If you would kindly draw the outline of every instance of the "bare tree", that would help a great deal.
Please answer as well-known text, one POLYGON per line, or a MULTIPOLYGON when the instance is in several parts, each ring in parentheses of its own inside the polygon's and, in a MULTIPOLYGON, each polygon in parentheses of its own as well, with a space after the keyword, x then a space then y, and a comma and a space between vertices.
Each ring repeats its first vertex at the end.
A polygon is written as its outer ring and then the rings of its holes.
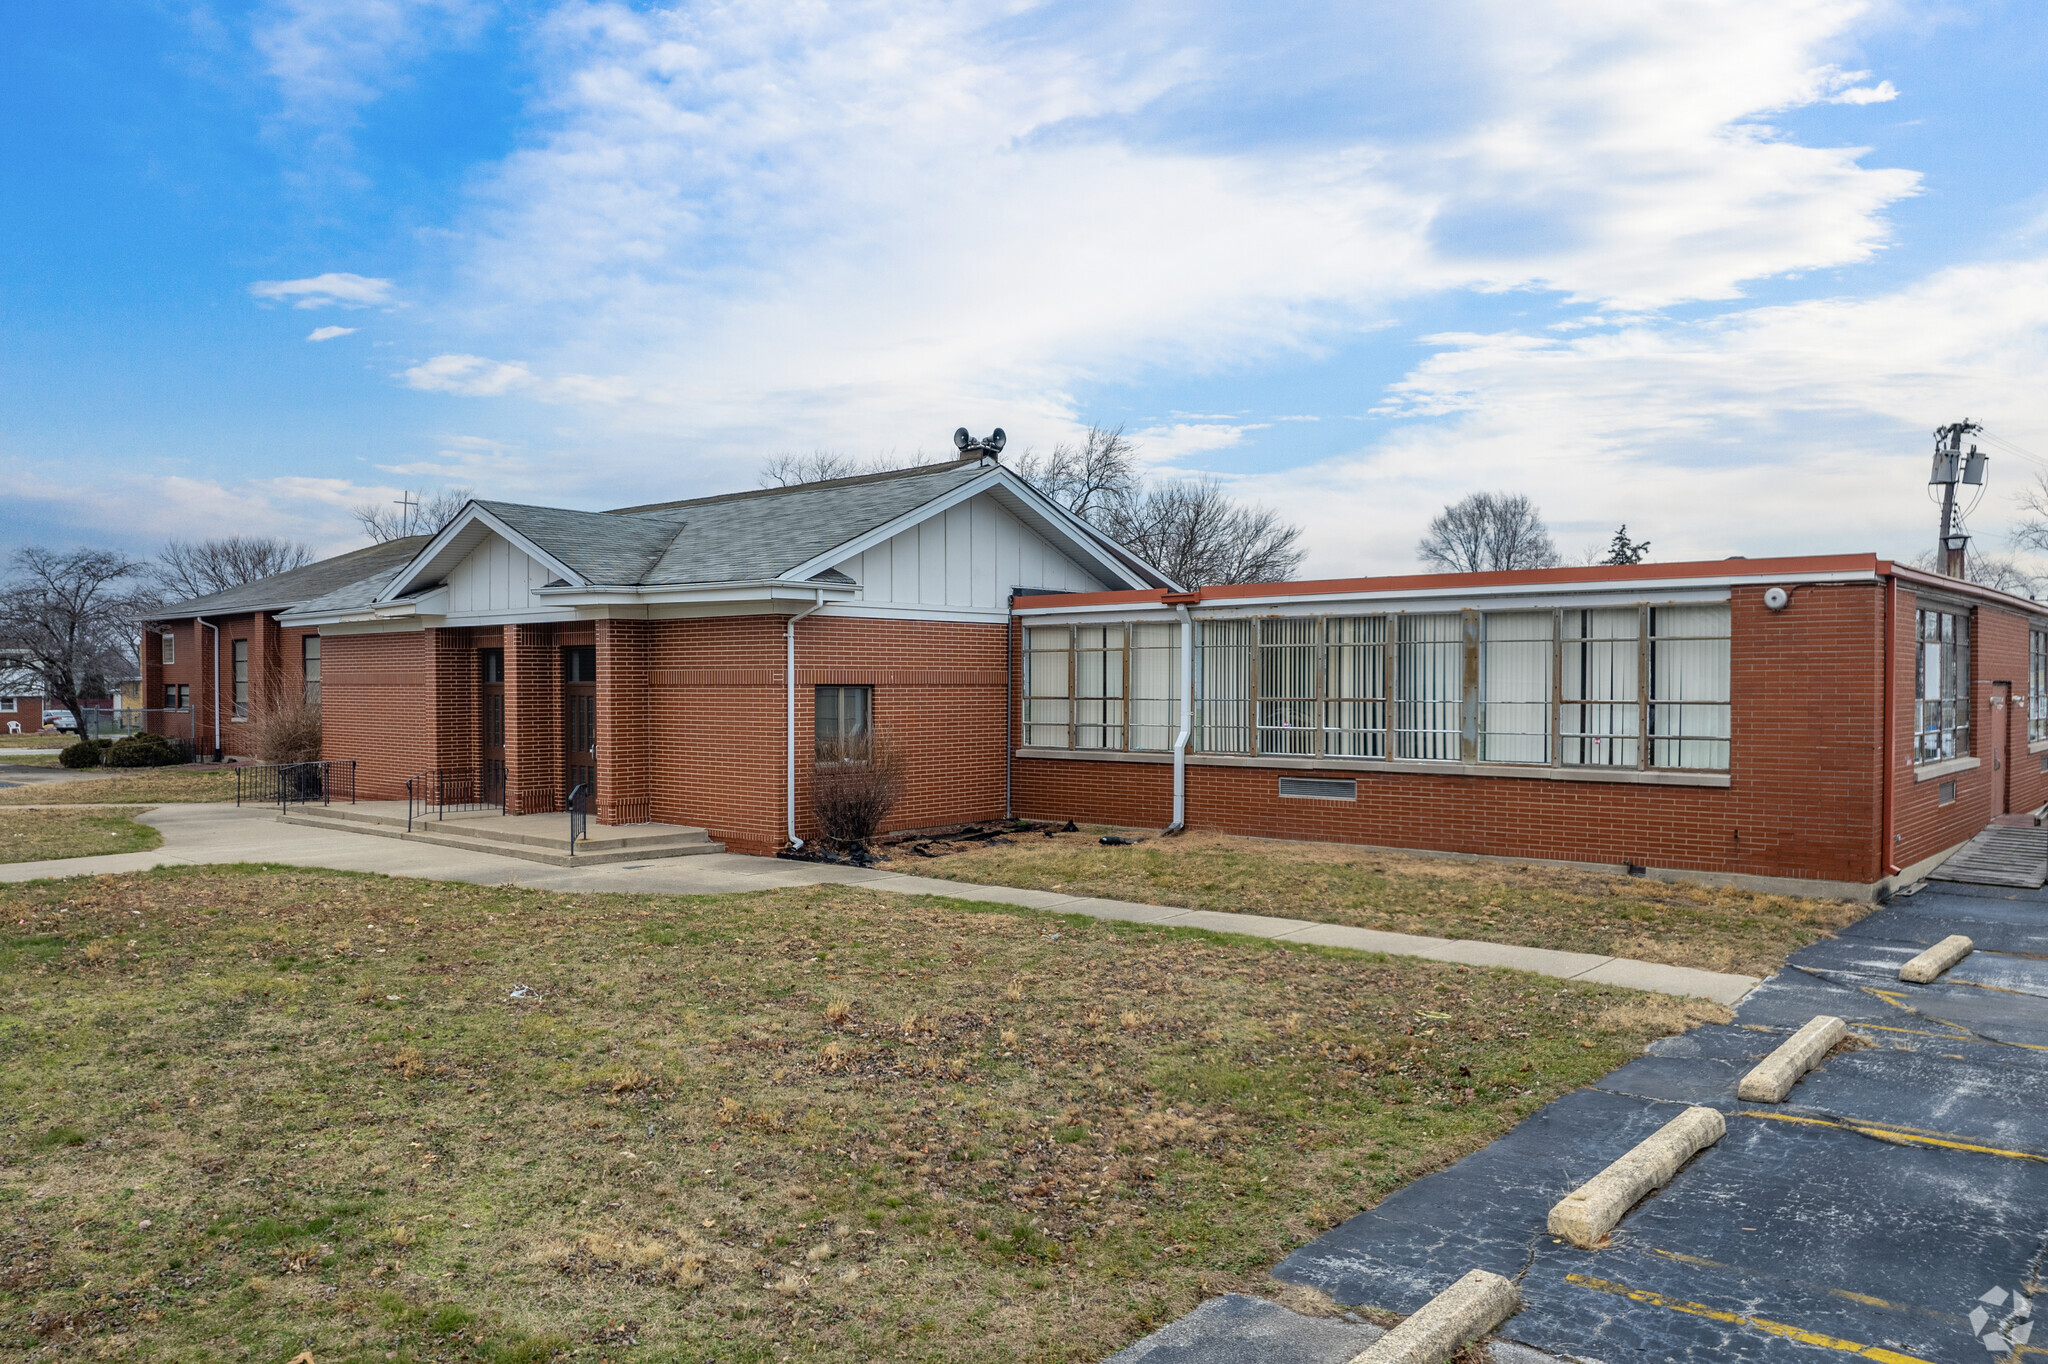
POLYGON ((1285 522, 1271 509, 1239 503, 1227 495, 1214 478, 1180 480, 1150 487, 1136 497, 1111 503, 1095 522, 1109 535, 1184 587, 1286 580, 1297 568, 1305 552, 1297 546, 1301 527, 1285 522))
POLYGON ((447 526, 474 496, 474 490, 466 487, 454 487, 417 497, 408 492, 388 508, 368 502, 350 509, 373 542, 383 543, 415 535, 434 535, 447 526))
POLYGON ((71 711, 83 727, 85 698, 109 695, 131 661, 138 625, 159 600, 143 583, 149 566, 110 550, 79 550, 67 554, 32 546, 17 551, 12 558, 13 576, 0 590, 0 636, 41 683, 44 693, 71 711))
POLYGON ((786 452, 769 460, 761 469, 756 482, 763 488, 785 487, 925 466, 935 461, 921 450, 910 456, 878 455, 865 459, 840 452, 818 449, 805 456, 786 452))
MULTIPOLYGON (((2042 584, 2041 577, 2031 572, 2014 556, 1989 553, 1970 553, 1965 558, 1964 581, 2019 596, 2033 598, 2042 584)), ((1929 549, 1912 560, 1915 567, 1931 572, 1941 572, 1936 552, 1929 549)))
POLYGON ((1475 492, 1448 506, 1432 520, 1425 536, 1418 544, 1418 555, 1427 563, 1453 573, 1553 567, 1562 561, 1533 501, 1525 494, 1475 492))
POLYGON ((1122 424, 1110 430, 1092 425, 1080 444, 1057 443, 1049 455, 1039 456, 1028 449, 1010 465, 1014 471, 1077 515, 1092 520, 1132 501, 1140 495, 1141 481, 1134 459, 1136 446, 1125 436, 1122 424))
POLYGON ((205 596, 301 567, 314 561, 312 546, 274 536, 234 536, 208 540, 168 542, 158 556, 155 576, 166 600, 176 601, 205 596))

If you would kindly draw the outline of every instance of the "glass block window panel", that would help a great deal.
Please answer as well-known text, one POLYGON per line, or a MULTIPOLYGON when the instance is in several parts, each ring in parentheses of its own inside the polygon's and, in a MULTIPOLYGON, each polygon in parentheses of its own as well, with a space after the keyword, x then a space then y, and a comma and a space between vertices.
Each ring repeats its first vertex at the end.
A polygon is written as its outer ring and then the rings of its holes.
POLYGON ((1926 763, 1970 755, 1970 671, 1969 614, 1936 610, 1917 611, 1917 643, 1915 704, 1917 740, 1915 762, 1926 763))
POLYGON ((1324 656, 1325 699, 1323 703, 1324 751, 1329 756, 1375 758, 1385 757, 1385 656, 1386 618, 1382 616, 1326 617, 1324 656))
POLYGON ((1457 613, 1434 613, 1397 616, 1395 679, 1395 756, 1406 759, 1457 761, 1461 756, 1464 654, 1462 617, 1457 613))
POLYGON ((1154 751, 1169 750, 1179 731, 1179 625, 1171 623, 1138 623, 1130 626, 1130 648, 1129 747, 1134 750, 1154 751))
POLYGON ((1720 604, 1650 607, 1649 706, 1650 765, 1659 768, 1726 770, 1729 766, 1730 714, 1730 609, 1720 604))
POLYGON ((1195 664, 1196 690, 1196 742, 1200 751, 1215 753, 1252 753, 1253 732, 1251 705, 1256 668, 1254 626, 1252 621, 1212 621, 1198 623, 1198 651, 1195 664))
POLYGON ((1125 705, 1125 630, 1122 624, 1075 627, 1075 747, 1079 749, 1121 749, 1124 745, 1125 705))
POLYGON ((1607 609, 1574 609, 1561 612, 1560 648, 1562 667, 1559 732, 1562 761, 1567 765, 1635 767, 1639 760, 1639 612, 1635 607, 1607 609))
POLYGON ((1549 763, 1554 621, 1553 612, 1489 612, 1483 617, 1480 668, 1479 758, 1486 762, 1540 764, 1549 763))
POLYGON ((1316 669, 1320 620, 1315 617, 1273 617, 1256 621, 1259 645, 1258 710, 1258 744, 1261 755, 1312 756, 1316 751, 1316 669))
POLYGON ((1069 626, 1032 626, 1025 630, 1025 670, 1022 727, 1025 746, 1066 748, 1071 745, 1071 705, 1072 633, 1069 626))

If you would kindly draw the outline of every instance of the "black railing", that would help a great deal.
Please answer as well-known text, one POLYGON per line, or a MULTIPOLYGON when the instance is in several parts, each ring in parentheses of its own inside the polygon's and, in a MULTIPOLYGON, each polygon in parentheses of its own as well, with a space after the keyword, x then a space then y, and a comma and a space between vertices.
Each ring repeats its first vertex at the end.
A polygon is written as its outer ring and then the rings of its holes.
POLYGON ((505 791, 501 783, 495 790, 487 787, 475 768, 429 770, 407 779, 407 832, 411 831, 416 819, 443 819, 449 811, 484 811, 495 807, 504 812, 505 791))
POLYGON ((356 802, 356 764, 354 760, 324 760, 317 762, 236 766, 236 805, 275 804, 283 811, 295 804, 331 804, 337 801, 356 802))
POLYGON ((567 802, 569 818, 569 836, 568 845, 569 855, 573 860, 577 843, 582 838, 587 836, 587 823, 588 815, 587 804, 588 786, 579 783, 572 789, 567 802))

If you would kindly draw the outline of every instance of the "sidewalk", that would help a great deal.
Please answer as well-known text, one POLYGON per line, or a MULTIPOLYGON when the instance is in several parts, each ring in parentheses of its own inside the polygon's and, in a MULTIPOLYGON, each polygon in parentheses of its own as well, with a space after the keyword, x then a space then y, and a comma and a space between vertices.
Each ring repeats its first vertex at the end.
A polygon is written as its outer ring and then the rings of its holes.
POLYGON ((703 895, 821 884, 855 884, 878 890, 1007 904, 1065 914, 1176 926, 1472 965, 1505 967, 1555 977, 1735 1004, 1760 982, 1756 978, 1592 954, 1375 931, 1288 918, 1187 909, 925 878, 883 871, 725 853, 584 868, 555 868, 498 856, 280 823, 272 811, 216 805, 164 805, 140 817, 163 832, 164 846, 154 851, 0 866, 0 882, 142 871, 157 866, 256 862, 562 891, 703 895))

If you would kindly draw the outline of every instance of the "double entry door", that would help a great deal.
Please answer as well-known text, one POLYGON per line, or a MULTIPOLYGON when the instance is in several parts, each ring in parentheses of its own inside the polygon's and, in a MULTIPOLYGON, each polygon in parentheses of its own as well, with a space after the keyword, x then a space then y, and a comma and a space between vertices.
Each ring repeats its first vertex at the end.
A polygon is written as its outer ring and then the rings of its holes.
MULTIPOLYGON (((577 646, 561 650, 562 705, 561 720, 564 762, 559 800, 563 809, 571 795, 582 789, 581 805, 586 810, 594 808, 597 766, 595 646, 577 646)), ((506 756, 507 721, 503 650, 493 649, 479 651, 480 735, 479 772, 483 803, 505 805, 508 779, 506 756)), ((522 792, 522 802, 532 794, 522 792)))

